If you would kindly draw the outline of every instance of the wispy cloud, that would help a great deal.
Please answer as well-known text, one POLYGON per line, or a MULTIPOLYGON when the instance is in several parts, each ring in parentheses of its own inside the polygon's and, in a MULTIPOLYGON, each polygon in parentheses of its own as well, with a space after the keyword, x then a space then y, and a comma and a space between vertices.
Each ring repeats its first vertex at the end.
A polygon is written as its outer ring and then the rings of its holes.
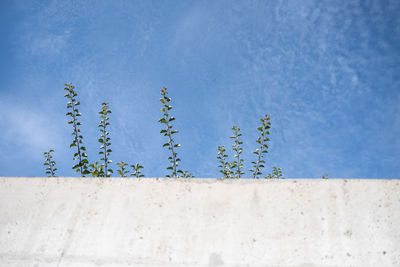
POLYGON ((33 55, 48 55, 55 56, 61 53, 66 46, 68 41, 70 37, 70 31, 66 31, 61 34, 47 34, 40 36, 33 36, 31 40, 29 41, 30 45, 28 48, 29 52, 33 55))
POLYGON ((2 130, 0 133, 2 140, 14 146, 16 150, 22 151, 26 154, 27 158, 37 158, 42 157, 42 153, 50 148, 57 149, 61 148, 63 145, 63 134, 58 127, 55 127, 57 118, 50 114, 46 114, 35 108, 18 105, 7 105, 2 103, 0 107, 0 127, 2 130))

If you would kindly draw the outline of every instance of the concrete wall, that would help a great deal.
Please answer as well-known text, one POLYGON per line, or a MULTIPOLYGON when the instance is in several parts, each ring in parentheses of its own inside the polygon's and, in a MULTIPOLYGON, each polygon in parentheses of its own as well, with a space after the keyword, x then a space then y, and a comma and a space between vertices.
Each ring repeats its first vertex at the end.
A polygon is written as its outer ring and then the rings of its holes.
POLYGON ((395 180, 286 180, 140 179, 46 178, 0 178, 0 266, 258 266, 400 266, 400 182, 395 180))

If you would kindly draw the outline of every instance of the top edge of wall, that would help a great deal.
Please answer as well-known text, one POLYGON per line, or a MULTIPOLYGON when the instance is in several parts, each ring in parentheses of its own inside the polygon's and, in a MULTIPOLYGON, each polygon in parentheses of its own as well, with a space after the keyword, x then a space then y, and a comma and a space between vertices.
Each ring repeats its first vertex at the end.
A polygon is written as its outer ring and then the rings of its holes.
POLYGON ((317 178, 301 178, 269 179, 261 178, 257 179, 253 178, 228 179, 216 178, 176 178, 154 177, 144 177, 140 178, 132 177, 111 177, 106 178, 98 177, 0 177, 0 180, 18 179, 41 180, 84 180, 91 181, 89 180, 102 181, 124 180, 127 181, 149 181, 156 182, 154 181, 165 182, 173 182, 196 183, 212 183, 216 182, 229 183, 266 183, 273 182, 286 183, 309 182, 365 182, 372 181, 376 182, 379 181, 383 182, 386 181, 399 182, 400 179, 396 178, 331 178, 327 179, 317 178))

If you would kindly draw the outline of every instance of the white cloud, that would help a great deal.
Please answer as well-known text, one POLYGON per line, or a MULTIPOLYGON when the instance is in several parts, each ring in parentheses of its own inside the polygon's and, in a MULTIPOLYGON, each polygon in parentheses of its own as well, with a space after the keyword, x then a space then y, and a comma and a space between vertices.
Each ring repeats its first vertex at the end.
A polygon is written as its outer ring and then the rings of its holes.
POLYGON ((51 148, 56 149, 61 148, 62 137, 62 133, 54 127, 55 123, 55 118, 36 109, 21 106, 1 105, 0 110, 0 125, 2 130, 0 134, 3 141, 8 142, 15 145, 16 149, 23 149, 23 151, 33 157, 42 157, 42 153, 37 152, 43 152, 51 148))

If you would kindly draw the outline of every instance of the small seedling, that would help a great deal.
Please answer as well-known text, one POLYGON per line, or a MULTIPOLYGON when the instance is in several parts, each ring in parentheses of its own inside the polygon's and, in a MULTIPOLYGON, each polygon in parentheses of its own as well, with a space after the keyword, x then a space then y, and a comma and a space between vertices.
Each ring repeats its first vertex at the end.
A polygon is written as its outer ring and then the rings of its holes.
POLYGON ((184 171, 181 177, 186 178, 194 178, 194 175, 193 177, 192 173, 187 172, 189 171, 184 171))
POLYGON ((269 179, 276 178, 279 179, 279 178, 283 179, 282 170, 281 168, 277 168, 275 165, 272 170, 272 174, 268 174, 267 177, 264 178, 269 179))
POLYGON ((141 173, 141 169, 143 169, 143 166, 138 163, 134 164, 136 165, 129 165, 132 167, 133 171, 131 175, 132 176, 139 178, 140 177, 144 177, 143 173, 142 175, 141 173))
POLYGON ((233 149, 235 152, 234 158, 236 159, 231 164, 230 163, 232 171, 235 167, 237 169, 234 173, 234 178, 241 178, 241 175, 245 173, 242 171, 243 167, 243 159, 240 158, 241 153, 242 155, 243 150, 240 145, 244 143, 239 139, 242 134, 240 132, 240 128, 237 126, 232 126, 233 134, 230 138, 234 140, 233 149))
POLYGON ((104 165, 103 164, 97 165, 100 163, 96 161, 96 162, 89 165, 90 169, 89 171, 93 178, 94 177, 103 177, 105 176, 104 169, 103 170, 104 165))
POLYGON ((126 170, 126 167, 129 165, 123 161, 119 162, 116 164, 118 165, 120 169, 117 170, 117 171, 121 177, 127 177, 127 174, 129 174, 129 172, 130 171, 126 170))
POLYGON ((69 99, 67 103, 67 108, 71 110, 65 114, 69 116, 71 120, 67 124, 72 124, 73 128, 72 136, 73 134, 74 138, 69 148, 76 147, 78 152, 75 152, 73 157, 74 161, 78 161, 78 163, 73 165, 72 169, 80 173, 82 177, 90 173, 88 169, 88 163, 86 149, 83 145, 83 137, 81 134, 80 126, 83 125, 79 122, 78 117, 82 116, 77 107, 80 105, 80 102, 76 100, 77 94, 74 90, 75 87, 70 83, 65 85, 64 89, 68 92, 63 96, 69 99))
POLYGON ((46 166, 46 173, 48 176, 49 177, 55 177, 55 171, 58 169, 54 167, 56 164, 54 160, 52 160, 53 157, 51 153, 55 151, 51 149, 49 151, 45 152, 44 153, 45 161, 43 165, 46 166))

